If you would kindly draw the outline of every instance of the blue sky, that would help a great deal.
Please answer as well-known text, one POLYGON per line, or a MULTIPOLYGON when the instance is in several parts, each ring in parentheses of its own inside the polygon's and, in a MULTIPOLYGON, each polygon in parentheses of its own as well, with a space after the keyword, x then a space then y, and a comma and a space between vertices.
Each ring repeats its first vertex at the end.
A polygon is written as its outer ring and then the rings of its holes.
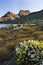
POLYGON ((14 13, 18 13, 20 9, 21 11, 21 9, 24 10, 30 10, 32 12, 37 11, 43 9, 43 0, 0 0, 0 17, 4 15, 6 12, 10 11, 14 13))

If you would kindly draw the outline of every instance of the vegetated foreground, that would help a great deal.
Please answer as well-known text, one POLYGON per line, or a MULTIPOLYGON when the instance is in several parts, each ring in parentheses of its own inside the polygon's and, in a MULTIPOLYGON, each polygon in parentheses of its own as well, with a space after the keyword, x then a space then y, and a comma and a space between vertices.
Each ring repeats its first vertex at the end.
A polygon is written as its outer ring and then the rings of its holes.
POLYGON ((42 26, 38 25, 32 25, 26 24, 22 24, 20 25, 15 26, 11 25, 9 26, 4 28, 0 28, 0 65, 14 65, 15 64, 16 65, 16 63, 14 62, 15 58, 14 60, 14 55, 15 45, 19 42, 21 42, 31 40, 38 40, 42 42, 43 44, 43 30, 42 26))
POLYGON ((20 42, 16 45, 15 50, 15 59, 17 64, 20 65, 43 65, 43 42, 40 42, 36 40, 37 41, 33 40, 27 40, 29 41, 20 42))

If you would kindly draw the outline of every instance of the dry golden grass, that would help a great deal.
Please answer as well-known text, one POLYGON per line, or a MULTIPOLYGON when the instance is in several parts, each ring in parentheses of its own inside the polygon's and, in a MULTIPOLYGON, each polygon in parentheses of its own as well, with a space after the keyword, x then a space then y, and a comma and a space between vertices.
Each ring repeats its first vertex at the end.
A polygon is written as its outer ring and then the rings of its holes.
MULTIPOLYGON (((43 31, 39 31, 37 30, 38 28, 37 29, 38 26, 29 27, 29 26, 24 27, 24 25, 21 29, 17 30, 16 31, 12 29, 13 30, 9 29, 11 30, 5 29, 7 30, 3 29, 0 29, 0 60, 6 60, 11 58, 13 54, 13 50, 15 49, 15 46, 18 41, 22 41, 27 40, 25 41, 35 39, 37 38, 39 41, 41 37, 42 42, 43 41, 42 36, 43 38, 43 31), (12 50, 12 51, 11 52, 11 50, 12 50), (11 55, 11 53, 12 53, 12 54, 11 55)), ((16 28, 18 28, 17 26, 16 28)))

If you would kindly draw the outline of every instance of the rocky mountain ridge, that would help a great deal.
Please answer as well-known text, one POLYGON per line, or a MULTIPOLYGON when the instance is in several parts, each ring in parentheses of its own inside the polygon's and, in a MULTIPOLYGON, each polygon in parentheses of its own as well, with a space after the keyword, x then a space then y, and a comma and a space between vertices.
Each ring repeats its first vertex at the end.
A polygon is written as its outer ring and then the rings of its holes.
POLYGON ((28 10, 19 10, 21 11, 17 14, 13 14, 12 12, 8 12, 3 16, 0 18, 0 23, 4 23, 7 24, 5 23, 10 24, 11 23, 16 24, 20 24, 18 23, 22 24, 25 23, 23 24, 31 22, 32 20, 32 22, 35 21, 42 20, 43 22, 43 10, 35 12, 31 12, 28 10))

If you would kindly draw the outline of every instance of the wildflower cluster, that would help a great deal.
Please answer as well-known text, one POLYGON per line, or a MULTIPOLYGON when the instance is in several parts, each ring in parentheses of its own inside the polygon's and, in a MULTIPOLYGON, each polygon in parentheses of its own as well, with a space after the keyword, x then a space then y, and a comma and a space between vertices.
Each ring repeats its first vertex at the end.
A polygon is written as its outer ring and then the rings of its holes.
MULTIPOLYGON (((33 63, 37 65, 36 63, 38 62, 42 62, 43 60, 43 42, 40 42, 36 40, 37 41, 33 40, 29 40, 29 41, 20 42, 16 45, 15 49, 15 53, 16 61, 18 65, 21 65, 26 64, 24 65, 28 64, 27 65, 30 63, 33 63)), ((40 65, 40 64, 39 63, 39 65, 40 65)))

